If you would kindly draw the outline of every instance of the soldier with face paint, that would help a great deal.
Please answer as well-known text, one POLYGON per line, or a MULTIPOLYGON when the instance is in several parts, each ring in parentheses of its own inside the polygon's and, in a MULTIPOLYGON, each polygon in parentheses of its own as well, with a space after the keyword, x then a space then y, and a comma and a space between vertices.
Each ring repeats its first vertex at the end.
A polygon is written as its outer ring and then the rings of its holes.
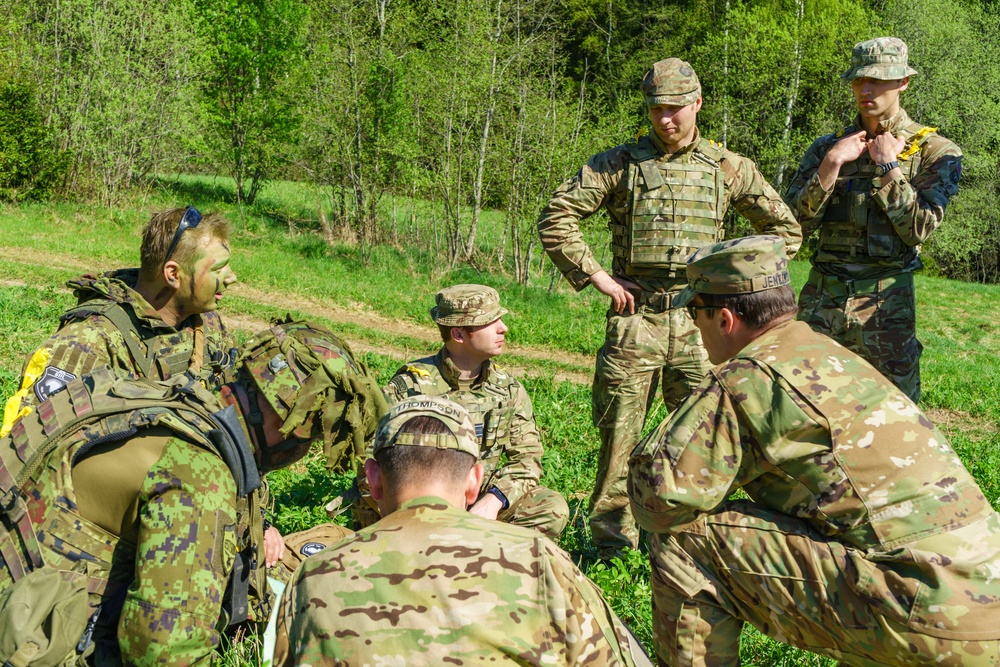
POLYGON ((191 206, 161 212, 153 216, 143 231, 140 268, 111 271, 99 277, 85 275, 66 283, 80 302, 61 316, 59 329, 32 354, 25 364, 19 392, 7 401, 0 435, 6 434, 14 422, 71 381, 105 365, 126 376, 165 380, 187 372, 201 379, 210 390, 231 379, 236 344, 215 312, 227 288, 238 280, 230 264, 230 225, 220 214, 203 215, 191 206))

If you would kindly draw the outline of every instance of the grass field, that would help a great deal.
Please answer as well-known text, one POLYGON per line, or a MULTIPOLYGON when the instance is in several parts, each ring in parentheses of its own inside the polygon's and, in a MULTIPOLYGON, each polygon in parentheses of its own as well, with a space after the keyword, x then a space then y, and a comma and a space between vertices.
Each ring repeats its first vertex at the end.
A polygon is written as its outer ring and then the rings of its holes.
MULTIPOLYGON (((175 178, 163 179, 153 194, 118 211, 77 204, 30 205, 0 208, 0 395, 14 392, 22 361, 54 327, 59 314, 74 301, 61 284, 71 276, 138 264, 138 231, 153 211, 182 203, 224 212, 236 225, 233 265, 242 282, 228 292, 220 313, 244 337, 286 311, 318 319, 348 339, 385 381, 404 360, 434 352, 436 335, 427 312, 438 288, 459 282, 482 282, 498 288, 511 315, 508 319, 510 349, 503 361, 520 373, 531 395, 546 448, 544 484, 566 495, 574 516, 562 542, 646 643, 650 643, 648 566, 644 554, 635 553, 609 569, 596 562, 586 526, 586 505, 596 465, 598 437, 590 422, 590 379, 594 353, 603 340, 605 301, 590 288, 577 295, 561 278, 553 283, 550 264, 525 287, 498 270, 453 269, 417 242, 377 248, 366 263, 357 247, 346 244, 329 246, 315 232, 318 207, 324 206, 322 194, 294 184, 276 183, 264 192, 257 207, 241 212, 229 202, 229 183, 223 179, 175 178)), ((924 344, 922 406, 945 431, 995 507, 1000 505, 1000 338, 996 325, 1000 287, 967 284, 917 275, 918 334, 924 344)), ((278 527, 287 533, 326 519, 322 505, 348 485, 347 477, 328 476, 317 459, 309 459, 289 470, 271 475, 278 527)), ((830 661, 772 642, 748 627, 741 651, 747 665, 829 665, 830 661)), ((480 237, 487 247, 499 237, 499 216, 489 215, 480 237)), ((226 664, 252 664, 251 652, 229 649, 226 664)), ((791 263, 795 288, 800 288, 809 267, 803 262, 791 263)), ((665 416, 662 406, 647 421, 647 429, 665 416)), ((598 228, 588 231, 599 245, 607 239, 598 228)))

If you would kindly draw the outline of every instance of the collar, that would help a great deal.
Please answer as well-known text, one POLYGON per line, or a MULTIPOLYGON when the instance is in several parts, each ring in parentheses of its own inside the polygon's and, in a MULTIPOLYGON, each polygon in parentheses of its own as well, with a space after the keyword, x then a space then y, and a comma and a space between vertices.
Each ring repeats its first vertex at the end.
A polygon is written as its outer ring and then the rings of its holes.
MULTIPOLYGON (((446 347, 442 347, 436 356, 435 361, 436 365, 440 368, 441 374, 444 379, 452 389, 458 389, 461 371, 450 358, 446 347)), ((493 360, 489 359, 484 362, 481 370, 479 376, 473 379, 471 385, 472 389, 477 389, 487 382, 494 372, 493 360)))
POLYGON ((667 149, 654 130, 650 130, 649 135, 658 152, 666 156, 671 159, 677 158, 685 155, 695 150, 701 141, 700 132, 697 125, 691 142, 672 154, 668 153, 667 149))
MULTIPOLYGON (((901 129, 905 128, 913 122, 904 109, 900 108, 898 112, 888 119, 879 120, 879 129, 883 132, 888 132, 898 137, 901 129)), ((854 125, 857 129, 861 130, 865 129, 861 121, 860 113, 855 118, 854 125)))
POLYGON ((396 511, 423 507, 432 510, 438 510, 455 509, 448 501, 440 497, 434 496, 420 496, 403 502, 398 507, 396 511))

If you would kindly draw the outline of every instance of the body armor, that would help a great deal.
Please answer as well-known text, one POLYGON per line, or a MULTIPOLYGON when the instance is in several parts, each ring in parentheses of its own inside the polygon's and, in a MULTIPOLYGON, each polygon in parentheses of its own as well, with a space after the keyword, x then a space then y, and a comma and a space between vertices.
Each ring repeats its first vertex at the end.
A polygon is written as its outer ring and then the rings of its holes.
MULTIPOLYGON (((905 244, 896 232, 889 219, 872 198, 876 165, 866 151, 856 160, 841 167, 833 192, 824 212, 815 261, 906 268, 916 256, 916 249, 905 244)), ((903 176, 910 182, 918 174, 921 164, 921 148, 934 131, 917 123, 910 123, 900 130, 900 136, 908 142, 898 159, 903 176)), ((845 134, 857 131, 857 127, 851 126, 829 137, 828 149, 845 134)))
POLYGON ((637 269, 641 272, 652 270, 664 277, 683 276, 688 258, 700 247, 720 240, 722 218, 724 210, 725 184, 720 162, 724 155, 723 149, 702 138, 686 160, 667 160, 658 154, 650 138, 645 137, 627 147, 631 160, 628 170, 627 183, 630 193, 626 226, 611 225, 614 254, 623 259, 629 269, 637 269))

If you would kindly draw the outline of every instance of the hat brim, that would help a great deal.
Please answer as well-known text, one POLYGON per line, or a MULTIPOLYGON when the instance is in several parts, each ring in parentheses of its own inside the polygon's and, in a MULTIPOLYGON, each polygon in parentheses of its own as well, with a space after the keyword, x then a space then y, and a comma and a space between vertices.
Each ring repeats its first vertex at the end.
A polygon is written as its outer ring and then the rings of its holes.
POLYGON ((693 103, 701 96, 701 89, 695 89, 693 91, 679 95, 670 95, 646 96, 646 103, 648 107, 657 105, 674 106, 682 107, 687 106, 693 103))
POLYGON ((872 64, 856 67, 852 67, 841 75, 842 80, 849 82, 859 78, 866 77, 878 80, 896 80, 905 78, 919 73, 907 65, 898 65, 872 64))
POLYGON ((682 308, 688 305, 693 299, 698 292, 693 287, 689 286, 684 288, 684 289, 672 298, 671 304, 673 308, 682 308))
POLYGON ((509 311, 503 307, 499 307, 494 310, 470 319, 461 314, 454 314, 443 317, 439 317, 439 308, 436 306, 431 309, 430 313, 433 320, 438 324, 446 326, 480 326, 492 323, 506 315, 509 311))

